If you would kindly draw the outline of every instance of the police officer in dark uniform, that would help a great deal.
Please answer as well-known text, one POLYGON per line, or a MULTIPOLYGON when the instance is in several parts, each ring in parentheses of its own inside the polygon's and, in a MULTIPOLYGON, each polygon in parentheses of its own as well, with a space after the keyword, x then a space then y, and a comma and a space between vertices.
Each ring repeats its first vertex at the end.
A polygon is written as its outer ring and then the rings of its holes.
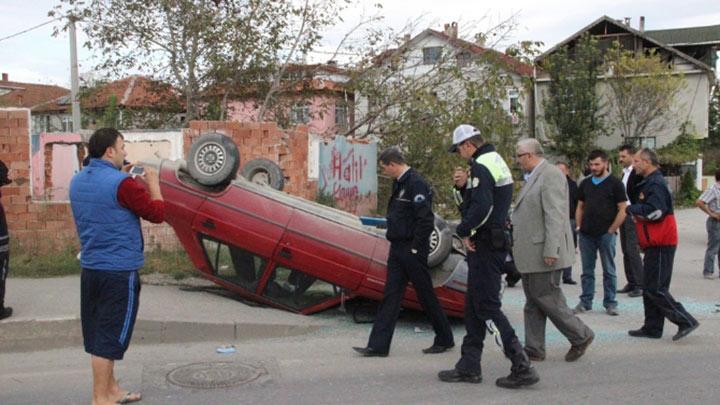
MULTIPOLYGON (((468 174, 466 169, 461 167, 455 167, 453 175, 453 188, 452 186, 453 199, 462 217, 464 217, 466 211, 469 204, 469 190, 467 187, 468 174)), ((505 280, 508 287, 514 287, 520 281, 521 276, 515 265, 512 252, 508 252, 508 255, 504 263, 503 272, 505 275, 505 280)), ((512 236, 512 225, 509 220, 506 223, 506 229, 512 236)))
POLYGON ((434 228, 434 215, 432 211, 432 193, 428 184, 416 171, 407 165, 401 152, 395 146, 382 151, 379 157, 379 163, 385 174, 395 179, 387 211, 387 228, 386 237, 391 243, 387 266, 387 278, 382 302, 378 311, 368 343, 366 347, 352 347, 356 351, 366 357, 374 356, 383 357, 388 355, 401 304, 408 282, 412 283, 421 306, 431 321, 435 334, 434 344, 422 351, 427 354, 440 353, 454 347, 454 339, 449 322, 434 292, 428 266, 429 238, 434 228))
POLYGON ((539 377, 530 362, 514 330, 501 310, 500 292, 502 267, 509 252, 510 243, 505 228, 509 208, 512 200, 513 182, 510 170, 493 145, 484 142, 479 130, 469 125, 461 125, 454 130, 451 152, 457 152, 471 163, 470 178, 468 182, 469 194, 468 205, 456 232, 463 240, 468 251, 468 285, 465 298, 464 318, 467 333, 463 340, 461 357, 454 369, 441 371, 438 375, 441 381, 478 383, 482 381, 481 358, 488 321, 492 321, 499 331, 505 355, 512 361, 511 374, 496 381, 496 385, 506 388, 516 388, 537 383, 539 377))

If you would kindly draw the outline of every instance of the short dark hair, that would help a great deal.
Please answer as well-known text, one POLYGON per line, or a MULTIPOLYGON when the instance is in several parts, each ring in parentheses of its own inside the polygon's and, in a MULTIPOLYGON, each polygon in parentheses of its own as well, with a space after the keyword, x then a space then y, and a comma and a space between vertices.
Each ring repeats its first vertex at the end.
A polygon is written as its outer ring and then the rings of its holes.
POLYGON ((625 151, 633 155, 637 152, 637 148, 634 145, 630 144, 622 144, 618 149, 619 153, 621 151, 625 151))
POLYGON ((720 181, 720 169, 717 169, 715 172, 715 177, 716 181, 720 181))
POLYGON ((386 166, 390 164, 390 163, 403 164, 405 163, 405 159, 400 149, 396 146, 392 146, 383 150, 380 154, 378 159, 380 163, 386 166))
POLYGON ((92 134, 88 143, 88 153, 91 158, 101 158, 105 153, 108 147, 114 146, 118 138, 119 137, 124 139, 123 135, 117 130, 113 128, 100 128, 92 134))
POLYGON ((644 159, 649 161, 653 166, 658 167, 659 165, 659 161, 656 153, 652 150, 648 148, 643 148, 638 151, 638 152, 641 156, 644 159))
POLYGON ((478 134, 471 137, 466 140, 468 142, 477 148, 478 148, 482 147, 485 143, 485 142, 481 135, 478 134))
POLYGON ((559 161, 554 164, 556 165, 561 165, 565 167, 565 168, 569 170, 570 168, 569 164, 567 162, 563 161, 559 161))
POLYGON ((608 156, 607 154, 604 150, 598 149, 591 151, 588 157, 588 162, 594 160, 600 157, 602 161, 607 162, 608 160, 608 156))

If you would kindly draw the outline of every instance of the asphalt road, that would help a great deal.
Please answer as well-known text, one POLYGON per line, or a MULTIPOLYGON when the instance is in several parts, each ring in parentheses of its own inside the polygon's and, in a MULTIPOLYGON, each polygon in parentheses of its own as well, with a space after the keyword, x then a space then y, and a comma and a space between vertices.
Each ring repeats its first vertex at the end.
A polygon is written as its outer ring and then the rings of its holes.
MULTIPOLYGON (((308 334, 281 338, 157 345, 132 345, 124 360, 117 364, 116 373, 124 387, 144 392, 143 404, 183 404, 266 403, 279 404, 458 403, 494 403, 595 404, 618 403, 657 404, 694 404, 717 403, 720 392, 720 313, 714 312, 720 300, 720 279, 704 280, 701 274, 705 237, 704 216, 697 210, 679 211, 681 239, 671 291, 701 322, 701 327, 685 339, 672 343, 675 326, 667 323, 663 340, 630 339, 626 331, 640 326, 643 316, 641 299, 618 295, 620 316, 610 317, 601 311, 601 299, 596 299, 595 310, 581 317, 596 331, 596 340, 582 359, 575 363, 567 363, 562 359, 570 345, 552 325, 548 325, 548 360, 535 364, 542 380, 533 387, 515 391, 499 389, 493 380, 509 373, 510 364, 488 338, 483 363, 484 382, 480 384, 446 384, 437 380, 436 372, 453 366, 459 355, 459 348, 439 355, 424 355, 419 351, 432 343, 432 333, 419 313, 403 313, 389 358, 358 358, 350 347, 365 345, 370 325, 355 324, 347 314, 334 310, 318 315, 325 326, 308 334), (181 388, 182 376, 194 378, 195 383, 229 384, 228 388, 181 388), (219 345, 235 343, 237 351, 231 354, 219 354, 214 351, 219 345), (195 370, 183 373, 190 364, 195 370)), ((19 353, 0 353, 0 404, 70 404, 90 402, 91 378, 88 356, 78 347, 19 353)), ((522 340, 522 290, 515 288, 506 290, 504 305, 522 340)), ((570 306, 576 305, 579 286, 568 286, 565 290, 570 306)), ((462 324, 455 323, 456 343, 460 343, 464 333, 462 324)), ((618 250, 618 273, 622 274, 622 261, 618 250)), ((619 285, 625 278, 619 275, 619 285)))

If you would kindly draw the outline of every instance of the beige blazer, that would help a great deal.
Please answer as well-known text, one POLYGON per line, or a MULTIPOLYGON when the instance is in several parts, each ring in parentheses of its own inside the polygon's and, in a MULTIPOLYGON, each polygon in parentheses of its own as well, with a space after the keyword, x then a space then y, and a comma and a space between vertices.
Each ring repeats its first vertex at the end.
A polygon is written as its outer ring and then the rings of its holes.
POLYGON ((547 161, 543 161, 528 180, 519 193, 512 216, 513 230, 513 252, 515 263, 520 273, 540 273, 569 267, 573 264, 575 251, 568 210, 568 188, 566 178, 559 169, 547 161), (544 262, 544 257, 554 257, 558 260, 551 266, 547 266, 544 262))

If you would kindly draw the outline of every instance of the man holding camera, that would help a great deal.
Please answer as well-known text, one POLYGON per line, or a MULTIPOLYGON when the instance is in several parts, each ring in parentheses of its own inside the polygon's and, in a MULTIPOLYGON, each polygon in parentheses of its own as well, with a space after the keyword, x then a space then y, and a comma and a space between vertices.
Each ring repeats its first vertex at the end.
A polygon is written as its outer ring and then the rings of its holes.
POLYGON ((165 208, 160 189, 158 172, 152 168, 145 168, 143 176, 148 189, 129 175, 130 165, 124 165, 126 154, 123 135, 111 128, 102 128, 94 132, 88 143, 90 163, 73 177, 70 186, 70 202, 81 246, 81 319, 85 351, 90 354, 93 374, 93 404, 136 402, 142 399, 140 393, 122 391, 114 377, 114 361, 122 359, 130 341, 137 312, 140 289, 139 270, 144 265, 143 240, 140 223, 140 217, 154 223, 162 223, 165 208))

